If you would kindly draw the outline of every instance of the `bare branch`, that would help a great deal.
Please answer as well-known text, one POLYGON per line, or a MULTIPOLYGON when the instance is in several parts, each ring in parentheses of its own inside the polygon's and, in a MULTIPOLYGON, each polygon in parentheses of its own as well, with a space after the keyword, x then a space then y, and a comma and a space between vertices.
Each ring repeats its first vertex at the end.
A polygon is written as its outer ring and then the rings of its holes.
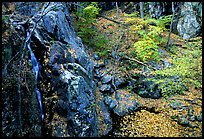
POLYGON ((146 64, 136 59, 127 57, 128 56, 124 56, 121 58, 126 59, 127 59, 138 63, 142 65, 150 68, 156 70, 154 67, 150 66, 149 66, 146 64))

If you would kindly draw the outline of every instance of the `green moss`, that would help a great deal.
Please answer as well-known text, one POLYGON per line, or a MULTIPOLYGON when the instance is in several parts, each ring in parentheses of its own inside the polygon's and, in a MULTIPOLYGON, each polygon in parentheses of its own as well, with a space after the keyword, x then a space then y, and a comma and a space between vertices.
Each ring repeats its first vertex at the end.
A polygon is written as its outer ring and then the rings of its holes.
POLYGON ((185 85, 184 84, 179 78, 180 77, 173 76, 175 77, 161 77, 154 79, 149 79, 155 82, 157 85, 158 83, 158 87, 161 91, 162 96, 166 98, 166 97, 171 96, 177 94, 184 94, 184 92, 186 89, 185 85))
POLYGON ((174 51, 177 52, 175 55, 172 55, 171 60, 174 66, 161 70, 156 70, 155 73, 155 77, 157 77, 154 81, 159 84, 159 88, 162 89, 162 94, 164 97, 175 94, 183 94, 186 89, 185 85, 186 86, 190 87, 202 88, 202 51, 200 47, 196 47, 191 45, 191 47, 186 46, 189 49, 175 48, 174 47, 174 51), (173 79, 172 81, 172 77, 176 77, 177 75, 180 79, 181 80, 173 79))
POLYGON ((177 56, 173 55, 172 58, 172 62, 174 65, 174 67, 165 69, 163 70, 159 70, 155 72, 156 74, 164 76, 173 76, 177 75, 181 77, 186 84, 191 84, 196 87, 201 88, 202 86, 202 82, 201 78, 202 74, 202 54, 201 50, 195 49, 193 50, 182 50, 184 54, 181 56, 177 56))

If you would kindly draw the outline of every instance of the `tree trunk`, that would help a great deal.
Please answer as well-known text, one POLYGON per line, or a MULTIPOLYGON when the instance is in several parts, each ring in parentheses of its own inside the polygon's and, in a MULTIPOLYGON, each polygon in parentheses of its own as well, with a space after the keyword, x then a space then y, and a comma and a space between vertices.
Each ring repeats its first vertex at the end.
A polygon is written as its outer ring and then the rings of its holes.
POLYGON ((125 8, 124 2, 121 2, 121 11, 124 12, 125 8))
POLYGON ((143 2, 138 3, 140 4, 140 12, 141 18, 145 19, 144 18, 144 14, 143 7, 144 2, 143 2))
POLYGON ((118 7, 118 3, 116 1, 116 3, 117 15, 119 14, 118 7))
POLYGON ((170 42, 170 37, 172 30, 173 21, 175 13, 174 6, 174 2, 172 2, 172 11, 173 13, 171 21, 170 30, 168 37, 167 46, 166 44, 166 48, 167 50, 170 42))

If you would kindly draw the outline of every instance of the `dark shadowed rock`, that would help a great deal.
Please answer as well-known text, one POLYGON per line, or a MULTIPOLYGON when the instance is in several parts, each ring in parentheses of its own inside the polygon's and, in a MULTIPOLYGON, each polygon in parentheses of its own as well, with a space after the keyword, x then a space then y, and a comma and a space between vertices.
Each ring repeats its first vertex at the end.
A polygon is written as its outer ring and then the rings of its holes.
POLYGON ((182 116, 178 118, 178 122, 180 125, 187 126, 189 125, 189 121, 184 117, 182 116))
POLYGON ((75 62, 74 56, 73 58, 70 52, 71 51, 68 51, 69 46, 66 45, 58 41, 55 42, 54 42, 50 49, 50 53, 49 64, 48 62, 49 66, 51 66, 55 64, 55 63, 59 64, 70 63, 75 62))
POLYGON ((122 86, 127 84, 126 79, 127 78, 123 77, 117 78, 116 76, 115 81, 115 85, 117 88, 122 87, 122 86))
POLYGON ((150 98, 157 99, 162 97, 161 92, 160 88, 159 90, 157 83, 156 85, 153 81, 146 81, 142 83, 137 87, 136 88, 134 91, 140 95, 142 97, 146 98, 150 98))
POLYGON ((112 130, 112 123, 113 125, 112 118, 111 119, 110 115, 109 111, 107 107, 104 103, 103 101, 99 101, 98 104, 100 111, 101 112, 100 115, 97 116, 100 117, 101 121, 101 124, 98 125, 101 126, 99 133, 99 136, 106 135, 112 130))

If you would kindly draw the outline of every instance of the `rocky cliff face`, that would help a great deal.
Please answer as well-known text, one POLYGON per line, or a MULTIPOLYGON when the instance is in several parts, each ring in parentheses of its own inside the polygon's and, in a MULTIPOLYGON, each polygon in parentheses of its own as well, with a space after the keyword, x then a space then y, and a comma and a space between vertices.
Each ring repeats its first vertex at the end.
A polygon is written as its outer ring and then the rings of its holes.
MULTIPOLYGON (((37 38, 42 38, 43 41, 39 40, 42 45, 45 41, 49 41, 53 37, 55 41, 54 41, 50 49, 50 53, 49 58, 48 65, 52 72, 51 75, 51 85, 57 93, 58 99, 58 108, 60 116, 66 118, 67 122, 68 134, 71 136, 97 136, 97 120, 96 113, 95 109, 91 107, 95 102, 95 84, 93 80, 93 70, 94 64, 87 55, 81 46, 82 44, 75 34, 71 21, 67 5, 64 3, 50 3, 49 6, 45 5, 42 9, 46 8, 44 12, 48 12, 42 19, 39 23, 39 25, 34 35, 37 38)), ((59 136, 59 131, 51 131, 56 132, 56 136, 59 136)), ((60 130, 56 128, 55 130, 60 130)))
MULTIPOLYGON (((26 28, 13 21, 12 24, 14 28, 22 28, 22 31, 29 30, 31 31, 37 23, 37 25, 31 37, 31 48, 32 48, 41 68, 42 74, 38 82, 38 86, 42 86, 40 88, 42 96, 49 96, 49 92, 42 91, 45 89, 39 82, 43 81, 49 82, 49 87, 55 89, 55 94, 58 98, 53 112, 48 114, 45 103, 44 109, 47 114, 45 116, 45 120, 56 112, 59 115, 58 120, 59 122, 61 117, 65 119, 64 123, 65 127, 57 126, 58 122, 53 125, 58 127, 48 129, 53 136, 97 136, 97 118, 95 108, 93 105, 95 102, 95 84, 93 80, 93 71, 94 63, 87 55, 83 49, 83 45, 80 39, 76 35, 74 31, 68 9, 68 4, 64 3, 56 3, 53 2, 49 3, 44 3, 42 7, 41 14, 38 8, 39 3, 17 3, 16 5, 19 9, 15 18, 17 18, 19 13, 22 16, 29 16, 33 17, 29 20, 29 24, 26 28), (49 69, 49 73, 45 71, 45 67, 49 69), (62 134, 62 130, 66 129, 66 133, 62 134), (47 54, 46 60, 49 60, 45 62, 45 54, 47 54)), ((35 108, 30 107, 29 115, 37 110, 35 110, 38 106, 38 102, 34 92, 32 92, 34 98, 29 100, 35 105, 35 108)), ((51 120, 45 121, 45 124, 53 123, 52 117, 51 120)), ((37 134, 41 135, 44 134, 40 132, 37 134)), ((6 115, 2 114, 6 119, 6 115)), ((22 116, 23 120, 26 117, 22 116)), ((28 131, 31 128, 27 127, 28 131)), ((41 127, 43 125, 37 124, 41 127)), ((29 133, 28 136, 32 136, 29 133)))

